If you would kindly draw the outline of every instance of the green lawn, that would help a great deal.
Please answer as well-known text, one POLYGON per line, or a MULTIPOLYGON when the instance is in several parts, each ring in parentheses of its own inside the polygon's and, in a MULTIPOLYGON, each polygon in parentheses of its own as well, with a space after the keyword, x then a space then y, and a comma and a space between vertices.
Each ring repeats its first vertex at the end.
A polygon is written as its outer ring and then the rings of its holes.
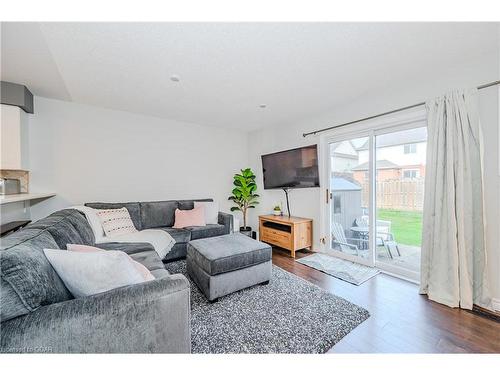
POLYGON ((377 209, 377 216, 379 220, 388 220, 392 222, 391 230, 395 238, 396 242, 403 244, 414 246, 421 246, 422 220, 422 212, 414 211, 402 211, 383 209, 377 209))

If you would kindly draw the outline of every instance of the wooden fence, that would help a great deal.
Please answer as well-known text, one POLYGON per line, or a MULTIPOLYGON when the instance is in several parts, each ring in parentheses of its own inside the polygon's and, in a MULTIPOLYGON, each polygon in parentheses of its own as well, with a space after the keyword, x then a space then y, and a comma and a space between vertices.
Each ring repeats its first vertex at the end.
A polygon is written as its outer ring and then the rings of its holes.
MULTIPOLYGON (((388 209, 412 211, 423 211, 424 183, 424 178, 419 179, 407 180, 394 180, 378 181, 376 184, 376 192, 377 208, 388 209)), ((369 201, 369 185, 367 182, 362 185, 362 202, 363 206, 368 207, 369 201)))

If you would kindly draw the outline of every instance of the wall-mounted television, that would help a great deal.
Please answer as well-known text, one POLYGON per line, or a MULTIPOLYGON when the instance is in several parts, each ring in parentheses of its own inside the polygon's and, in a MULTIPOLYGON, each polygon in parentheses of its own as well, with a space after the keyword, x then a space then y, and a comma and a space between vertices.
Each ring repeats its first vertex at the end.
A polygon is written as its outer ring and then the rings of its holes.
POLYGON ((261 156, 262 160, 264 187, 266 189, 288 189, 319 187, 319 174, 318 167, 317 144, 303 147, 264 155, 261 156))

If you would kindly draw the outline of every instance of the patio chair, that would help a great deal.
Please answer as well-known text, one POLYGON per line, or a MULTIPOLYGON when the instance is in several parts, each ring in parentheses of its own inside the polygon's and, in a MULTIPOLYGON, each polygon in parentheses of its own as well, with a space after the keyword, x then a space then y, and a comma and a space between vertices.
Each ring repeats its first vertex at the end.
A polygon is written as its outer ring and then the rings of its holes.
POLYGON ((359 255, 359 251, 364 249, 361 249, 354 243, 367 242, 369 241, 363 239, 357 238, 346 238, 344 229, 341 224, 334 222, 332 224, 332 240, 333 244, 338 246, 339 250, 343 252, 348 252, 353 249, 356 253, 356 255, 359 255))
POLYGON ((397 242, 395 241, 393 233, 391 232, 391 228, 392 224, 391 221, 383 220, 377 220, 377 239, 379 239, 383 242, 381 246, 385 246, 388 251, 390 257, 393 258, 392 252, 389 247, 394 246, 397 252, 398 256, 402 256, 401 255, 397 242))
MULTIPOLYGON (((381 220, 376 220, 376 246, 383 246, 386 250, 390 258, 393 259, 393 255, 391 250, 391 246, 394 246, 397 252, 398 256, 401 256, 398 244, 397 244, 391 231, 391 221, 381 220)), ((369 221, 368 216, 365 215, 361 217, 356 219, 354 223, 357 226, 362 226, 369 227, 369 221)))

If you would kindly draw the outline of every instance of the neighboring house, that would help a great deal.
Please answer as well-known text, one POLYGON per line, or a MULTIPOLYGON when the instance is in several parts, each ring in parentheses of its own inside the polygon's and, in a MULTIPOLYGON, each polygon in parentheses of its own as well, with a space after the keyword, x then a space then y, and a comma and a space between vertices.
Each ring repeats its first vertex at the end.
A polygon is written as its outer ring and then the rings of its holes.
POLYGON ((358 152, 354 146, 350 141, 342 141, 331 144, 331 168, 332 172, 350 172, 353 167, 359 164, 359 157, 358 152))
MULTIPOLYGON (((377 168, 377 176, 379 181, 394 179, 415 179, 425 176, 427 133, 427 128, 418 128, 405 131, 378 136, 376 140, 377 168)), ((358 181, 364 181, 368 168, 369 151, 367 142, 357 149, 359 156, 359 165, 351 169, 355 172, 355 179, 358 181)))
MULTIPOLYGON (((393 180, 397 179, 398 180, 402 178, 402 168, 398 165, 387 160, 377 160, 377 180, 380 181, 393 180)), ((353 173, 353 177, 358 183, 362 184, 369 179, 369 162, 364 163, 360 164, 352 169, 353 173)))

